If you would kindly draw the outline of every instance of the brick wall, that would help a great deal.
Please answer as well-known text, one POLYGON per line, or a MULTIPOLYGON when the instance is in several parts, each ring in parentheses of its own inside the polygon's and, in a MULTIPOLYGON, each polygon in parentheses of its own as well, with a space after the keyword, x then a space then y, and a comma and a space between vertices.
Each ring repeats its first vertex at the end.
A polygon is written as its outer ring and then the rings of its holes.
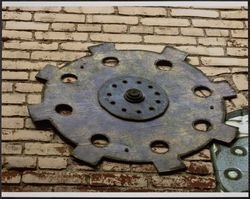
POLYGON ((179 191, 214 191, 216 185, 209 150, 205 149, 198 153, 185 159, 187 170, 160 177, 152 164, 129 164, 104 161, 96 170, 73 159, 70 155, 73 148, 70 144, 64 142, 51 130, 37 130, 29 117, 27 105, 40 103, 43 85, 34 79, 37 72, 49 63, 59 66, 88 54, 87 47, 104 42, 116 42, 116 49, 137 49, 161 52, 165 45, 170 45, 189 53, 187 61, 201 70, 213 81, 227 80, 237 92, 237 98, 226 102, 227 112, 242 108, 248 105, 247 98, 248 93, 247 78, 248 67, 247 34, 247 7, 210 9, 190 8, 152 7, 39 7, 4 7, 2 14, 3 19, 2 104, 2 162, 3 166, 2 173, 3 191, 179 191))

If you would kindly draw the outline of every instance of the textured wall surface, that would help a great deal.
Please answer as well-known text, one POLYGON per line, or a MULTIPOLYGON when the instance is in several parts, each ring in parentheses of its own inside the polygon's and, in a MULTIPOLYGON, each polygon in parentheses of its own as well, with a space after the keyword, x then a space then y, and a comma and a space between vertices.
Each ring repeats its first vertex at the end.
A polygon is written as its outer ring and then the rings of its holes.
POLYGON ((200 8, 143 7, 20 7, 4 7, 2 14, 3 19, 2 104, 2 173, 3 191, 115 191, 215 191, 216 182, 208 148, 190 157, 184 159, 187 170, 160 177, 152 164, 129 164, 104 161, 95 169, 76 161, 70 154, 73 148, 70 144, 63 141, 52 131, 37 130, 29 117, 27 105, 40 103, 43 85, 36 80, 34 75, 48 63, 60 66, 88 54, 87 47, 104 42, 115 42, 117 49, 137 49, 161 52, 165 45, 173 46, 189 53, 187 61, 204 72, 213 81, 220 81, 226 79, 237 92, 237 98, 226 102, 227 112, 248 106, 248 85, 247 74, 248 68, 247 11, 246 7, 204 9, 200 8))

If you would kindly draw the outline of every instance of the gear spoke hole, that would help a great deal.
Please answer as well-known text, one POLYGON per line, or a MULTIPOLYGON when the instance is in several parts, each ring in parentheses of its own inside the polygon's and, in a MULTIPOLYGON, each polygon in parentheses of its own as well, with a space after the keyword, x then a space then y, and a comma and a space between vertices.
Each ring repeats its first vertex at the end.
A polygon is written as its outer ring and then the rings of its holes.
POLYGON ((154 94, 159 96, 161 94, 158 92, 154 92, 156 93, 154 94))
POLYGON ((204 119, 200 120, 196 120, 193 124, 194 129, 202 132, 206 132, 211 130, 212 128, 212 126, 210 122, 206 120, 202 120, 204 119))
POLYGON ((115 101, 111 101, 110 104, 115 105, 117 103, 115 101))
POLYGON ((151 85, 149 85, 148 88, 151 89, 154 87, 151 85))
POLYGON ((158 60, 155 64, 157 69, 160 70, 166 71, 170 71, 171 70, 173 65, 171 64, 173 63, 168 60, 158 60))
POLYGON ((127 148, 124 149, 125 152, 129 152, 129 149, 127 148))
POLYGON ((76 82, 78 78, 77 77, 76 75, 72 74, 65 74, 61 76, 61 78, 62 82, 67 83, 72 83, 76 82))
POLYGON ((121 112, 126 112, 128 110, 125 108, 120 109, 123 111, 121 112))
POLYGON ((153 107, 149 107, 150 112, 151 111, 154 111, 156 109, 153 107))
POLYGON ((139 84, 143 83, 140 81, 135 82, 138 84, 139 84))
POLYGON ((193 91, 196 96, 204 98, 211 96, 212 92, 211 89, 207 88, 209 87, 203 86, 198 86, 196 87, 195 87, 193 91))
POLYGON ((128 80, 126 80, 121 81, 125 84, 129 83, 126 81, 128 80))
POLYGON ((160 104, 162 102, 159 100, 154 101, 158 104, 160 104))
POLYGON ((95 134, 97 135, 93 135, 91 138, 91 143, 96 147, 101 148, 105 147, 109 144, 109 140, 105 135, 99 134, 95 134))
POLYGON ((116 67, 118 65, 119 61, 116 57, 107 57, 103 59, 102 62, 105 66, 112 67, 116 67))
POLYGON ((112 96, 112 94, 111 93, 107 93, 107 96, 112 96))
POLYGON ((55 111, 59 114, 63 116, 67 116, 71 115, 73 111, 72 107, 66 104, 60 104, 55 107, 55 111))
POLYGON ((159 154, 163 154, 168 152, 169 151, 169 147, 167 143, 163 141, 159 140, 155 140, 157 141, 153 141, 150 145, 150 149, 151 147, 152 152, 159 154))
POLYGON ((142 113, 141 110, 137 110, 136 112, 137 114, 141 114, 142 113))
POLYGON ((117 85, 116 84, 112 84, 113 89, 114 88, 117 88, 117 85))

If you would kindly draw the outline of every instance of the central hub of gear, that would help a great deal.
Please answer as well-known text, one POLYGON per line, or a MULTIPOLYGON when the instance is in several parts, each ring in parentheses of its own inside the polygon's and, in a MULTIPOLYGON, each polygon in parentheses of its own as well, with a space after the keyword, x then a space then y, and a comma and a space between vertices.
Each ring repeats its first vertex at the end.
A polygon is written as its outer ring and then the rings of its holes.
POLYGON ((134 88, 127 90, 124 96, 124 97, 128 102, 135 103, 139 103, 143 101, 144 99, 143 93, 139 90, 134 88))
POLYGON ((119 118, 127 120, 142 121, 153 119, 163 114, 166 110, 169 104, 168 97, 165 91, 158 85, 150 80, 135 76, 121 76, 109 80, 102 85, 98 93, 98 99, 100 104, 105 110, 119 118))

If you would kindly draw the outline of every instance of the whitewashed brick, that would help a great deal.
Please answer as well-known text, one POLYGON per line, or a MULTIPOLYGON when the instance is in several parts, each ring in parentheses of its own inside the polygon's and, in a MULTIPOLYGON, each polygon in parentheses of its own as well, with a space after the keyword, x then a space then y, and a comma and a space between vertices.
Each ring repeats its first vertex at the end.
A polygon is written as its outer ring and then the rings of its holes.
POLYGON ((150 17, 146 18, 142 18, 141 20, 141 23, 144 25, 163 26, 189 26, 190 24, 191 23, 187 20, 189 19, 184 19, 168 18, 161 18, 155 17, 151 18, 150 17))
POLYGON ((208 37, 206 38, 198 38, 198 43, 203 45, 210 46, 225 46, 226 44, 226 40, 227 39, 223 38, 218 37, 220 38, 214 37, 208 37))
POLYGON ((120 34, 102 34, 94 33, 90 35, 90 39, 93 41, 98 41, 115 42, 123 42, 121 43, 130 42, 128 43, 136 42, 140 42, 142 41, 142 37, 138 35, 134 35, 120 34))
POLYGON ((70 33, 64 32, 35 32, 35 38, 41 40, 71 40, 82 41, 86 41, 88 36, 88 34, 87 33, 83 33, 71 32, 70 33))
POLYGON ((75 31, 76 27, 75 29, 75 24, 69 23, 52 23, 51 28, 52 30, 57 31, 75 31))
POLYGON ((87 22, 90 23, 102 23, 119 24, 138 24, 138 18, 136 17, 130 16, 128 17, 124 16, 108 15, 88 15, 87 18, 87 22))
POLYGON ((173 16, 185 16, 200 17, 211 18, 215 18, 219 17, 219 12, 214 10, 208 10, 192 9, 171 9, 170 14, 173 16))
POLYGON ((237 58, 221 57, 201 57, 201 61, 204 65, 213 66, 248 66, 248 59, 237 58))
POLYGON ((89 6, 79 7, 75 7, 67 6, 69 7, 64 7, 63 10, 68 13, 76 13, 93 14, 110 14, 114 13, 114 8, 112 7, 102 7, 98 6, 94 7, 89 6))
POLYGON ((19 39, 28 40, 32 39, 32 32, 24 31, 18 31, 6 30, 2 30, 2 35, 3 39, 19 39))
POLYGON ((67 158, 63 157, 39 157, 38 160, 38 165, 40 169, 65 169, 67 166, 67 158))
POLYGON ((126 15, 136 15, 153 16, 166 16, 166 14, 167 14, 165 9, 164 8, 148 7, 129 7, 121 6, 123 7, 118 7, 118 10, 119 14, 126 15))
POLYGON ((243 24, 243 22, 239 21, 225 20, 221 20, 205 19, 192 19, 192 22, 195 27, 201 27, 218 28, 229 28, 240 29, 244 27, 243 24))
POLYGON ((248 38, 248 30, 231 30, 232 37, 241 38, 248 38))
POLYGON ((32 16, 32 14, 28 12, 9 12, 5 11, 3 12, 2 13, 2 19, 5 20, 20 20, 27 21, 31 20, 32 16))
POLYGON ((85 15, 71 14, 66 14, 50 13, 35 13, 34 15, 34 19, 35 21, 48 22, 77 22, 84 23, 85 21, 85 15))
POLYGON ((201 55, 208 55, 213 56, 211 55, 218 56, 222 56, 224 55, 224 51, 223 48, 217 47, 211 47, 195 46, 180 46, 176 47, 176 48, 184 51, 190 54, 201 55))
POLYGON ((221 11, 221 18, 228 19, 248 19, 248 12, 246 11, 241 10, 238 10, 234 11, 221 11))
POLYGON ((77 31, 92 32, 100 32, 101 30, 101 25, 99 24, 78 24, 77 27, 77 31))
POLYGON ((2 79, 7 80, 28 80, 28 73, 26 72, 17 72, 7 71, 3 71, 2 74, 2 79))
POLYGON ((183 35, 194 36, 204 36, 204 34, 203 29, 199 28, 181 28, 181 32, 183 35))
POLYGON ((31 59, 38 60, 47 60, 64 61, 72 61, 81 57, 85 56, 87 54, 84 52, 66 52, 68 51, 61 53, 63 52, 51 51, 33 51, 31 54, 31 59))
POLYGON ((123 33, 127 31, 127 26, 125 25, 121 25, 114 24, 110 25, 103 25, 103 30, 104 32, 117 33, 123 33))
POLYGON ((179 33, 179 32, 178 28, 164 27, 155 27, 154 30, 156 34, 160 34, 173 35, 178 35, 179 33))
POLYGON ((174 44, 196 44, 196 42, 195 38, 191 37, 179 36, 144 36, 144 41, 148 43, 157 43, 174 44))
POLYGON ((246 48, 227 48, 227 55, 236 56, 248 56, 248 49, 246 48))
POLYGON ((8 49, 32 50, 57 50, 58 48, 58 43, 54 42, 49 42, 51 43, 45 42, 47 43, 40 42, 22 41, 8 41, 10 42, 5 42, 4 45, 5 48, 8 49))
POLYGON ((49 24, 49 23, 30 22, 26 22, 8 21, 6 23, 6 27, 5 27, 6 29, 19 30, 48 30, 49 24))
POLYGON ((17 51, 11 50, 13 51, 9 50, 3 50, 2 53, 2 58, 14 59, 18 59, 18 58, 23 59, 27 59, 31 56, 29 56, 29 52, 19 51, 15 50, 17 51))
POLYGON ((8 105, 2 105, 2 115, 5 116, 29 116, 28 110, 26 106, 9 105, 8 105))
POLYGON ((229 30, 221 29, 205 29, 207 35, 210 36, 216 36, 225 37, 229 36, 229 30))

